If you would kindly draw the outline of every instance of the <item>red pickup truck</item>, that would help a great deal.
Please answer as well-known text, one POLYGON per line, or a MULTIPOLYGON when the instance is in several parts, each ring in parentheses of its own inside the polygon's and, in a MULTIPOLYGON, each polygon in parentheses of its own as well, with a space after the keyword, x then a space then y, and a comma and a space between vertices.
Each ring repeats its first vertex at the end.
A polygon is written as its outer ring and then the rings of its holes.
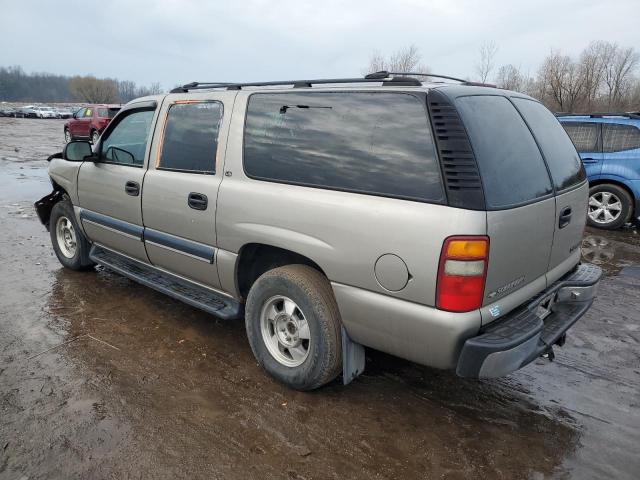
POLYGON ((119 105, 95 104, 89 105, 83 107, 73 114, 73 118, 64 124, 64 130, 65 142, 67 143, 73 140, 82 139, 87 139, 95 144, 101 133, 120 109, 119 105))

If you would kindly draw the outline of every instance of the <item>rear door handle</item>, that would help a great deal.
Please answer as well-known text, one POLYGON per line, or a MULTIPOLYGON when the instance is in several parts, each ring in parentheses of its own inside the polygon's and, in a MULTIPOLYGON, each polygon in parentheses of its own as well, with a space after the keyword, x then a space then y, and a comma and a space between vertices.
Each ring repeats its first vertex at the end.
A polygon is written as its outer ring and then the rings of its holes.
POLYGON ((191 192, 188 196, 188 204, 190 208, 198 210, 206 210, 208 205, 208 199, 206 195, 199 193, 195 192, 191 192))
POLYGON ((132 181, 127 181, 125 185, 125 192, 129 195, 134 196, 138 196, 140 192, 140 187, 139 183, 132 181))
POLYGON ((558 227, 561 229, 565 227, 570 223, 572 214, 572 210, 571 207, 565 207, 560 214, 559 219, 558 227))

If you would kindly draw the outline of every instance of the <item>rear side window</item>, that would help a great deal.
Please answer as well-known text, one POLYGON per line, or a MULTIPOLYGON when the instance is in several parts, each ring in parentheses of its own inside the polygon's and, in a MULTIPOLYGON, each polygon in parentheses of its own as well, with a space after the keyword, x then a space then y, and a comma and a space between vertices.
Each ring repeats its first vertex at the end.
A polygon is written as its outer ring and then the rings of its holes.
POLYGON ((640 148, 640 130, 634 126, 630 125, 614 124, 603 124, 603 148, 604 152, 616 152, 640 148))
POLYGON ((115 115, 119 110, 120 109, 114 108, 98 108, 98 116, 102 118, 113 118, 115 115))
POLYGON ((572 141, 577 151, 581 153, 590 153, 599 151, 598 144, 598 123, 576 122, 563 122, 562 125, 572 141))
POLYGON ((503 208, 526 203, 552 193, 552 188, 550 178, 539 149, 523 119, 510 101, 503 96, 462 96, 455 101, 469 135, 481 175, 487 207, 491 209, 503 208))
POLYGON ((514 103, 523 116, 539 145, 550 171, 556 190, 562 190, 581 183, 585 180, 586 176, 582 163, 575 147, 555 116, 541 104, 535 101, 521 98, 513 98, 514 103))
POLYGON ((248 176, 264 180, 439 203, 445 201, 436 153, 427 117, 425 101, 413 95, 398 93, 370 93, 350 92, 340 93, 306 92, 279 94, 254 94, 250 98, 247 112, 244 145, 244 168, 248 176))
POLYGON ((199 103, 173 104, 169 109, 165 127, 159 167, 161 169, 198 173, 215 173, 215 168, 219 129, 222 118, 223 108, 221 102, 203 102, 199 103))

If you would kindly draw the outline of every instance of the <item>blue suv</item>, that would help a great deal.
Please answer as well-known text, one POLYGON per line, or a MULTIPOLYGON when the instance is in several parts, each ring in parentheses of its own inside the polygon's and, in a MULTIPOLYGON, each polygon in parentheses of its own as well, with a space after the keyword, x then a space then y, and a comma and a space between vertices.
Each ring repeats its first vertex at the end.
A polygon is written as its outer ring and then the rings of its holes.
POLYGON ((557 115, 559 120, 573 142, 584 164, 590 185, 588 216, 589 225, 606 229, 617 229, 632 219, 640 221, 640 114, 586 114, 584 115, 557 115))

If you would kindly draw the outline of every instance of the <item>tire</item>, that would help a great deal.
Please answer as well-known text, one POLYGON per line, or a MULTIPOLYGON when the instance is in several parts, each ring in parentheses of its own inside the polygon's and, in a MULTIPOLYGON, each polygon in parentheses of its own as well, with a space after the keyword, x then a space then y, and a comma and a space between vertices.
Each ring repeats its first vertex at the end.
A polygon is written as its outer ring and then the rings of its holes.
POLYGON ((90 137, 91 139, 91 143, 94 145, 96 145, 99 139, 100 134, 99 133, 98 131, 94 130, 91 133, 90 137))
POLYGON ((313 390, 333 380, 342 370, 341 323, 339 311, 330 285, 325 276, 315 269, 305 265, 288 265, 268 271, 258 278, 251 288, 246 303, 245 320, 247 335, 256 360, 275 379, 293 389, 304 391, 313 390), (290 344, 300 343, 290 350, 279 339, 290 344), (286 301, 293 302, 295 308, 286 309, 292 305, 286 301), (290 341, 282 337, 290 335, 290 341), (278 320, 267 320, 270 316, 278 320), (277 354, 272 353, 275 347, 277 354), (296 324, 290 328, 290 323, 296 324))
POLYGON ((73 141, 73 137, 69 130, 70 129, 64 129, 65 143, 69 143, 69 142, 73 141))
POLYGON ((632 198, 628 192, 623 188, 613 184, 601 184, 590 188, 589 193, 589 203, 587 221, 590 226, 610 230, 614 230, 621 227, 629 221, 633 212, 633 203, 632 198))
POLYGON ((77 271, 91 269, 95 264, 89 258, 90 245, 77 224, 72 204, 68 199, 64 199, 54 205, 51 212, 49 225, 50 234, 53 247, 57 257, 61 264, 65 267, 77 271))

